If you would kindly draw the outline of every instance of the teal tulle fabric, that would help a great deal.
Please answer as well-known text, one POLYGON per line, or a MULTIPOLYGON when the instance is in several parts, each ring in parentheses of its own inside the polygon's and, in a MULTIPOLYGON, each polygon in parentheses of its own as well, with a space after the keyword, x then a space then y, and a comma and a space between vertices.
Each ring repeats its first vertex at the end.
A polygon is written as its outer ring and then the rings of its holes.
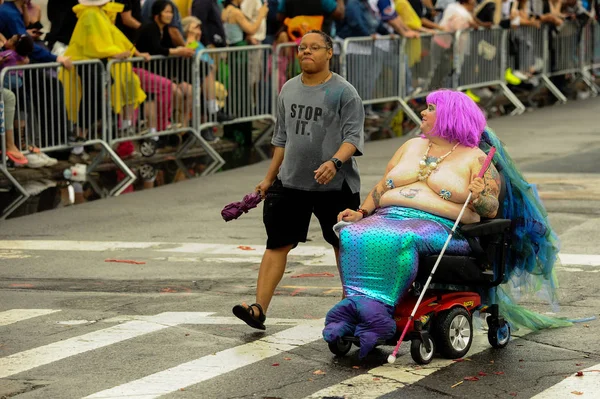
POLYGON ((526 181, 511 158, 506 152, 503 145, 491 129, 485 128, 479 147, 487 153, 491 145, 496 148, 494 163, 504 177, 506 184, 506 192, 503 204, 502 217, 513 221, 511 246, 506 261, 506 274, 504 283, 490 292, 492 302, 498 303, 502 315, 510 322, 514 329, 520 326, 533 330, 555 327, 569 326, 573 324, 565 320, 540 314, 527 309, 518 304, 520 300, 532 295, 547 302, 556 311, 558 307, 557 289, 558 285, 555 269, 558 259, 559 241, 548 220, 547 213, 539 197, 536 187, 526 181))

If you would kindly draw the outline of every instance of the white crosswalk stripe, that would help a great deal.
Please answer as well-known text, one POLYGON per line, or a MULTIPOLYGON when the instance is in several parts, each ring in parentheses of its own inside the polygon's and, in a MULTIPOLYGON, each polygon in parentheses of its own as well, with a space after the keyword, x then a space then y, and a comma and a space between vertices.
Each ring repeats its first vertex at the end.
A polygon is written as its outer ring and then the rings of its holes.
MULTIPOLYGON (((13 252, 0 253, 0 259, 4 258, 23 257, 22 251, 82 251, 103 252, 144 250, 153 252, 161 255, 166 253, 186 255, 193 254, 201 256, 168 256, 154 257, 155 260, 165 260, 171 262, 207 262, 224 264, 251 263, 259 264, 265 249, 264 245, 244 245, 209 243, 141 242, 80 241, 58 240, 5 240, 0 242, 0 250, 13 252)), ((330 247, 305 245, 297 247, 290 252, 290 256, 295 259, 294 261, 307 266, 336 266, 335 255, 330 247)), ((600 266, 600 254, 577 254, 559 253, 561 266, 586 266, 595 268, 600 266)), ((600 270, 562 267, 563 271, 598 273, 600 270)))
MULTIPOLYGON (((414 363, 409 355, 398 357, 394 365, 385 364, 385 365, 371 369, 367 373, 356 376, 324 389, 306 397, 305 399, 319 399, 325 397, 343 397, 346 399, 375 399, 415 383, 424 378, 445 367, 452 365, 455 361, 446 359, 434 359, 429 365, 423 366, 419 369, 411 367, 414 363), (377 383, 374 383, 374 378, 378 378, 377 383)), ((472 356, 490 348, 487 338, 487 334, 483 334, 475 332, 472 345, 467 355, 472 356)), ((402 345, 408 345, 406 342, 402 345)))
MULTIPOLYGON (((226 374, 236 370, 294 350, 322 339, 323 320, 289 319, 274 319, 269 319, 269 324, 284 329, 255 341, 239 345, 197 358, 133 380, 88 395, 83 399, 108 399, 130 397, 142 399, 157 398, 226 374)), ((166 312, 148 316, 141 315, 121 316, 100 320, 101 323, 120 323, 112 326, 0 358, 0 378, 5 378, 80 354, 176 326, 185 325, 239 325, 244 323, 234 317, 220 317, 211 312, 166 312)), ((455 361, 435 358, 430 365, 416 367, 409 354, 399 356, 394 366, 387 364, 373 368, 364 373, 333 384, 309 395, 304 399, 319 399, 325 397, 343 397, 347 399, 376 399, 416 383, 438 371, 452 365, 455 361)), ((569 396, 574 392, 583 392, 585 397, 591 393, 600 391, 600 364, 583 370, 583 376, 572 376, 537 395, 535 399, 558 398, 569 396)), ((62 311, 55 309, 15 309, 0 312, 0 328, 10 328, 15 324, 35 317, 39 318, 62 311)), ((473 356, 490 348, 486 335, 477 329, 468 356, 473 356)), ((332 356, 325 351, 326 356, 332 356)))
POLYGON ((88 396, 85 399, 102 399, 132 397, 143 399, 152 399, 204 381, 282 353, 312 342, 321 339, 322 321, 311 325, 296 326, 253 342, 229 349, 182 364, 178 366, 111 389, 88 396))
POLYGON ((9 325, 14 323, 32 318, 59 312, 61 310, 47 309, 11 309, 11 310, 0 312, 0 326, 4 326, 9 325))

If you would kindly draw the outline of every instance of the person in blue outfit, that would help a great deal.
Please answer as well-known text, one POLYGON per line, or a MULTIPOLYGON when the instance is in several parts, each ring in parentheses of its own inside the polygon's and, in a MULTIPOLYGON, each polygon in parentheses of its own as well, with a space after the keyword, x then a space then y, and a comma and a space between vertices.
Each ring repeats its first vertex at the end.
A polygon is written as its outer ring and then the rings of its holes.
MULTIPOLYGON (((61 91, 63 86, 57 82, 55 77, 47 75, 43 69, 34 69, 27 75, 27 79, 23 79, 23 86, 19 98, 22 108, 38 116, 40 124, 39 139, 34 138, 34 143, 43 148, 67 143, 61 142, 64 135, 64 122, 63 115, 65 115, 64 97, 61 91), (55 104, 48 108, 47 104, 55 104)), ((0 0, 0 33, 7 38, 15 36, 28 35, 23 15, 28 3, 24 0, 0 0)), ((59 62, 67 69, 71 69, 73 65, 69 57, 53 55, 49 50, 38 43, 34 43, 33 50, 29 56, 31 64, 59 62)), ((67 136, 73 136, 72 132, 67 132, 67 136)))

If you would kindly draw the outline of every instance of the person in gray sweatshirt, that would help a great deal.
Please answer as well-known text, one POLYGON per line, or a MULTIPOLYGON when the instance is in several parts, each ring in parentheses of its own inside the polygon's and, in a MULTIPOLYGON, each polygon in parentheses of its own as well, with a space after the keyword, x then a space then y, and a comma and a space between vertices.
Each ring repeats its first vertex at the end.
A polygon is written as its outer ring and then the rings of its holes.
POLYGON ((272 142, 275 148, 271 163, 265 177, 254 189, 264 197, 263 220, 267 234, 266 252, 263 256, 258 276, 256 302, 250 306, 244 303, 234 306, 233 313, 253 328, 264 330, 265 315, 275 290, 284 273, 289 251, 306 240, 312 213, 319 219, 324 239, 333 247, 337 260, 339 256, 339 241, 333 230, 338 214, 347 208, 356 209, 360 206, 360 177, 355 157, 362 155, 364 143, 364 111, 361 99, 354 87, 343 78, 330 70, 330 61, 333 55, 333 43, 331 38, 322 31, 311 31, 304 35, 298 47, 298 54, 302 70, 300 75, 289 80, 283 87, 279 95, 277 105, 277 120, 272 142))

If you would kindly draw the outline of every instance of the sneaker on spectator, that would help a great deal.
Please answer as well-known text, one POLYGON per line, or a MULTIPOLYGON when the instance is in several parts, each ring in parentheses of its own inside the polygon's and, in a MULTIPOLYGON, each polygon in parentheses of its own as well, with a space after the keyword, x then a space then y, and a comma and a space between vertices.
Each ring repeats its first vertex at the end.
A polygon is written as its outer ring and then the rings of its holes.
POLYGON ((42 152, 41 151, 38 155, 43 159, 47 162, 46 163, 45 166, 50 167, 56 165, 58 162, 58 160, 49 156, 46 154, 42 152))
POLYGON ((371 109, 366 109, 365 112, 365 118, 371 120, 379 120, 380 118, 380 116, 371 109))
POLYGON ((216 121, 220 123, 227 122, 231 121, 235 119, 235 116, 227 114, 226 113, 222 111, 218 111, 216 114, 216 121))
POLYGON ((523 82, 518 77, 514 75, 512 70, 513 69, 509 68, 505 70, 505 79, 507 83, 511 85, 516 86, 520 85, 523 82))
POLYGON ((523 83, 523 81, 527 81, 529 77, 525 74, 522 72, 518 70, 516 70, 512 72, 514 76, 521 80, 523 83))
POLYGON ((212 128, 208 128, 201 131, 201 135, 204 139, 206 141, 209 143, 216 143, 221 140, 213 134, 213 130, 212 128))
POLYGON ((482 99, 473 92, 470 89, 465 91, 465 94, 473 100, 474 102, 479 103, 481 100, 482 99))
POLYGON ((489 99, 493 97, 493 92, 488 88, 482 88, 478 90, 477 89, 477 94, 480 98, 485 99, 489 99))
POLYGON ((46 166, 47 162, 47 160, 40 154, 42 153, 32 153, 34 152, 24 155, 27 159, 28 163, 26 165, 27 167, 32 168, 41 168, 46 166))

